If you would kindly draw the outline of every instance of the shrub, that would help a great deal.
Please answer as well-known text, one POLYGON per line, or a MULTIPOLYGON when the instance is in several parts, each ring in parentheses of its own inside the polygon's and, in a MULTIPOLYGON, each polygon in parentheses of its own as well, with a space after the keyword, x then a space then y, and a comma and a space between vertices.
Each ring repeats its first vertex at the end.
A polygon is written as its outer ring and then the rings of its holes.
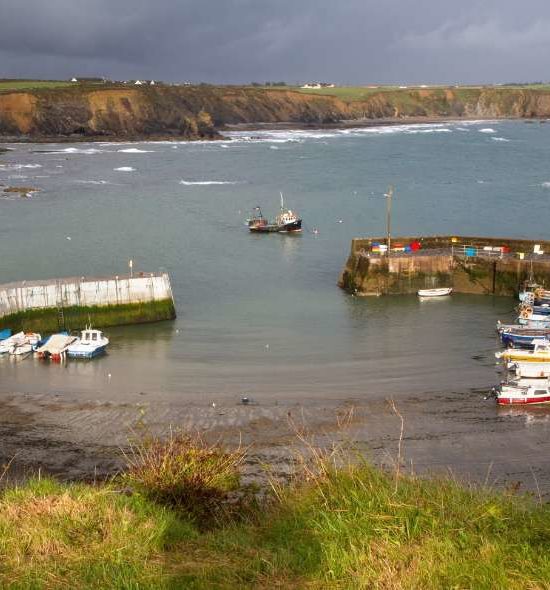
POLYGON ((184 512, 203 524, 211 522, 223 513, 227 513, 228 501, 231 493, 239 488, 240 478, 240 467, 246 455, 246 450, 241 448, 231 451, 224 449, 218 444, 208 444, 198 436, 192 437, 184 433, 171 431, 169 437, 165 439, 149 435, 130 442, 128 450, 124 451, 127 462, 126 469, 121 477, 127 484, 135 488, 152 500, 184 512))

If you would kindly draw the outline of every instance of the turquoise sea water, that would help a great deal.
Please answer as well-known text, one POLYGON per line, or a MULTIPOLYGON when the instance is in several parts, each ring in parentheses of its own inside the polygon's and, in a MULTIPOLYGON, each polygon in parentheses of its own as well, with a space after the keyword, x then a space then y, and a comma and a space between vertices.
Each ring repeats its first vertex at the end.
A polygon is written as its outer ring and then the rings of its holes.
POLYGON ((487 121, 345 130, 233 132, 232 140, 208 143, 148 142, 133 144, 12 144, 13 151, 0 157, 0 184, 39 187, 41 192, 26 200, 15 196, 0 199, 0 282, 65 276, 104 275, 128 272, 128 259, 134 259, 134 271, 167 269, 172 279, 178 314, 176 322, 108 330, 112 342, 109 355, 97 361, 54 366, 29 360, 19 363, 0 361, 0 391, 65 392, 128 397, 144 390, 165 397, 239 397, 243 390, 261 399, 373 398, 492 387, 497 380, 492 354, 495 348, 494 324, 497 318, 509 319, 514 302, 507 298, 455 296, 446 301, 420 302, 415 297, 353 298, 339 290, 336 283, 353 237, 384 233, 385 193, 388 183, 395 185, 393 234, 469 234, 547 238, 550 196, 550 124, 487 121), (280 190, 305 221, 303 236, 250 235, 243 224, 247 214, 257 204, 271 217, 277 212, 280 190))

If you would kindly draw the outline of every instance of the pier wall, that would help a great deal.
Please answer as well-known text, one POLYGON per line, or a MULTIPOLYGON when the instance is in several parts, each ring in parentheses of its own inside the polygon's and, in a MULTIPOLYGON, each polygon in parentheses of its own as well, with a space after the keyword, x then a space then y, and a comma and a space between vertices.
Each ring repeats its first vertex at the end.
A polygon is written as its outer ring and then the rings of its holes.
POLYGON ((523 283, 531 277, 540 284, 550 286, 550 242, 542 240, 521 240, 497 238, 433 236, 428 238, 410 237, 397 237, 392 239, 392 244, 409 244, 418 240, 423 247, 418 251, 409 253, 392 251, 390 256, 373 253, 372 248, 375 243, 386 243, 384 238, 354 239, 348 259, 339 279, 339 286, 352 293, 363 295, 406 294, 416 293, 420 289, 452 286, 455 292, 478 294, 515 295, 523 283), (495 252, 504 245, 505 253, 495 252), (535 248, 543 254, 534 254, 535 248))
POLYGON ((18 329, 78 329, 89 323, 97 327, 130 323, 136 323, 175 318, 175 311, 172 291, 168 273, 133 276, 119 276, 104 278, 92 278, 86 277, 57 279, 38 281, 24 281, 0 285, 0 327, 9 327, 13 330, 18 329))

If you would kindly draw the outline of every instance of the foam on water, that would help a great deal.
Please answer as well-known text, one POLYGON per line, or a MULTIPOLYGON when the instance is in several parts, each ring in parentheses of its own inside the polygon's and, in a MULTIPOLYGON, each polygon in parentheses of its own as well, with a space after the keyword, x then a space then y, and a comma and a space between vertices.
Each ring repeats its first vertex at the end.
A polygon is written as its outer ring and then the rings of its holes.
POLYGON ((116 171, 127 172, 131 172, 136 170, 135 168, 128 166, 124 166, 122 167, 115 168, 112 170, 116 171))
POLYGON ((188 181, 181 179, 183 180, 180 180, 179 184, 188 186, 197 185, 231 185, 238 184, 238 182, 234 181, 188 181))
POLYGON ((502 137, 493 137, 491 138, 493 141, 502 142, 510 142, 510 140, 502 137))
POLYGON ((128 148, 124 149, 120 149, 116 151, 123 153, 137 153, 135 154, 142 153, 154 153, 154 150, 144 150, 136 148, 128 148))
POLYGON ((83 184, 99 185, 103 185, 112 184, 105 180, 75 180, 76 183, 83 184))
POLYGON ((72 147, 70 148, 66 148, 61 150, 51 151, 47 153, 54 154, 74 154, 91 155, 101 153, 103 153, 107 150, 103 150, 95 148, 76 148, 72 147))

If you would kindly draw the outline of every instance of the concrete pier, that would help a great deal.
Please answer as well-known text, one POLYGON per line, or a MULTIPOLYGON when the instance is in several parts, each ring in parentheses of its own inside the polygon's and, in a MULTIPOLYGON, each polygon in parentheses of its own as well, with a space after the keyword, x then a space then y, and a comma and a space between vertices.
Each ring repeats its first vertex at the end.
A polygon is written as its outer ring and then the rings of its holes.
POLYGON ((409 294, 425 288, 451 287, 458 293, 513 295, 517 293, 525 281, 532 278, 541 285, 550 285, 550 241, 462 236, 433 236, 429 237, 392 237, 392 245, 396 246, 391 253, 379 252, 376 243, 385 244, 385 238, 353 239, 349 257, 339 279, 339 286, 348 291, 360 295, 409 294), (406 251, 407 246, 416 242, 421 246, 418 250, 406 251))
POLYGON ((8 327, 13 329, 40 329, 44 331, 54 331, 58 329, 78 329, 91 322, 96 327, 112 325, 147 322, 175 318, 175 310, 173 296, 169 277, 167 273, 141 273, 137 276, 91 277, 76 277, 36 281, 24 281, 0 285, 0 327, 8 327))

